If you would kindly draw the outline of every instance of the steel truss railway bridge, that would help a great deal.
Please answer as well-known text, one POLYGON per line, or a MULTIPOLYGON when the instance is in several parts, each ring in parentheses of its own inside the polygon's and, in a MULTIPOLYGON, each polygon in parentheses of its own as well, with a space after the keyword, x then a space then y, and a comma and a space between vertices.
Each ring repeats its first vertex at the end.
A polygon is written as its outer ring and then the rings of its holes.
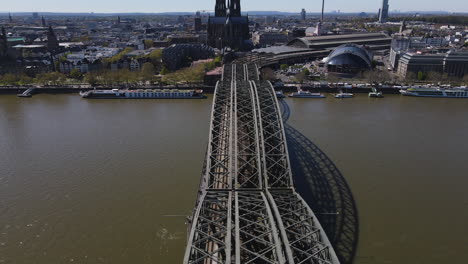
POLYGON ((311 209, 294 188, 284 127, 278 101, 271 83, 260 80, 258 68, 255 64, 231 64, 224 67, 223 75, 216 87, 212 112, 209 143, 195 211, 192 218, 184 260, 185 264, 280 263, 298 263, 338 264, 339 261, 322 227, 311 209))

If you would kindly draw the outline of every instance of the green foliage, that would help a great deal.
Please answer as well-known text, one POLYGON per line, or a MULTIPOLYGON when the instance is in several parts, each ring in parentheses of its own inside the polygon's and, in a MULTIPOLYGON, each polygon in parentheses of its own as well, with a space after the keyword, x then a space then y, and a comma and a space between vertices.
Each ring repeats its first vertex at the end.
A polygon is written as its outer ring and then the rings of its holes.
POLYGON ((69 77, 77 80, 81 80, 83 76, 81 72, 77 69, 74 69, 70 72, 69 77))
POLYGON ((221 64, 220 63, 219 61, 217 64, 216 59, 213 60, 213 61, 206 63, 204 63, 205 69, 205 71, 210 71, 214 69, 221 64))
POLYGON ((135 48, 128 47, 123 50, 123 51, 116 55, 110 58, 104 60, 105 63, 109 64, 117 62, 121 60, 127 54, 133 51, 134 49, 135 48))
POLYGON ((17 76, 13 74, 8 73, 0 77, 0 83, 4 85, 13 85, 17 84, 18 80, 18 76, 17 76))
POLYGON ((214 62, 216 66, 217 67, 221 66, 222 62, 222 58, 219 56, 217 56, 214 60, 214 62))
POLYGON ((280 69, 283 71, 285 71, 290 67, 286 64, 281 64, 280 69))
POLYGON ((463 47, 468 47, 468 41, 464 43, 463 47))
POLYGON ((99 82, 97 74, 90 72, 91 73, 87 73, 84 77, 84 81, 90 84, 91 86, 95 86, 99 82))
POLYGON ((160 72, 161 75, 167 75, 170 71, 164 66, 163 66, 160 72))
POLYGON ((205 74, 205 64, 201 64, 194 67, 185 68, 172 73, 165 74, 163 78, 163 81, 170 83, 191 82, 202 82, 205 74))
POLYGON ((274 71, 270 68, 265 68, 261 70, 261 73, 262 79, 267 80, 272 82, 273 81, 276 79, 276 75, 274 71))
POLYGON ((65 82, 66 81, 66 77, 64 74, 57 72, 48 72, 50 73, 46 73, 38 74, 34 80, 35 83, 42 84, 48 84, 57 85, 65 82))
POLYGON ((295 75, 295 80, 300 83, 303 83, 306 79, 307 77, 305 73, 303 72, 301 72, 295 75))
POLYGON ((154 79, 155 72, 155 68, 153 64, 148 62, 146 63, 144 63, 142 67, 141 74, 140 78, 143 80, 150 80, 154 79))
POLYGON ((149 48, 153 47, 154 43, 154 41, 152 40, 144 40, 145 49, 149 49, 149 48))
POLYGON ((391 17, 390 16, 389 21, 395 22, 404 21, 402 20, 411 21, 419 21, 431 23, 441 24, 462 25, 467 25, 468 23, 468 16, 422 16, 420 17, 391 17))
POLYGON ((309 69, 305 68, 304 68, 302 72, 307 76, 311 74, 310 73, 309 69))
POLYGON ((417 77, 419 81, 422 81, 426 79, 426 74, 420 71, 420 73, 419 71, 417 77))
POLYGON ((462 80, 464 84, 464 85, 468 85, 468 74, 465 74, 463 78, 462 79, 462 80))

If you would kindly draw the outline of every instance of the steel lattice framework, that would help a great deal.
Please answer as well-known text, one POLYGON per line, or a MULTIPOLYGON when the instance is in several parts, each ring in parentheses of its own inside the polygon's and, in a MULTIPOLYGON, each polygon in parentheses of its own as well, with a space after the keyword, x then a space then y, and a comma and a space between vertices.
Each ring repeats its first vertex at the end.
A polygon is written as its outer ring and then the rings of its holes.
POLYGON ((188 264, 277 263, 296 263, 339 264, 337 257, 323 229, 310 208, 294 189, 284 128, 278 102, 271 83, 260 80, 258 66, 251 64, 234 64, 224 66, 223 76, 216 87, 211 120, 209 145, 200 187, 200 191, 190 228, 190 232, 184 262, 188 264))

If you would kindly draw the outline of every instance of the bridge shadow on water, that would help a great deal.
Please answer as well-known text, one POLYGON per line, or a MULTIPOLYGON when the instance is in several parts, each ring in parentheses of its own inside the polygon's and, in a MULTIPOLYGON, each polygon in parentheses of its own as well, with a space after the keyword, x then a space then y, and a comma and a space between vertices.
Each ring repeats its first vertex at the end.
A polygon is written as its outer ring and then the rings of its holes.
POLYGON ((310 140, 300 132, 287 123, 291 113, 288 103, 281 99, 280 104, 283 116, 291 164, 296 190, 304 199, 309 205, 316 215, 328 236, 340 260, 341 264, 352 264, 356 253, 359 236, 359 218, 356 204, 351 191, 345 179, 337 167, 329 157, 310 140))

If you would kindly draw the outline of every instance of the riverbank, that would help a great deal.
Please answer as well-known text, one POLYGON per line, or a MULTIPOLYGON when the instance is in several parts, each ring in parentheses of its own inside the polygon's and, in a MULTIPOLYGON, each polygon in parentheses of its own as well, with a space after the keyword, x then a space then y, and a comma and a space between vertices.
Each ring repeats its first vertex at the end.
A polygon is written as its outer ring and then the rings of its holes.
MULTIPOLYGON (((203 90, 205 94, 213 94, 216 86, 206 86, 202 85, 194 86, 143 86, 139 87, 111 86, 104 86, 92 87, 88 85, 58 85, 56 86, 22 86, 18 87, 8 86, 0 86, 0 94, 20 94, 31 88, 36 88, 33 94, 67 94, 78 93, 82 91, 99 90, 124 89, 147 89, 190 90, 199 89, 203 90)), ((373 90, 370 88, 351 88, 347 89, 324 86, 319 87, 307 86, 302 86, 301 89, 313 92, 330 93, 338 93, 342 90, 352 93, 368 93, 373 90)), ((276 90, 280 90, 286 93, 298 91, 298 86, 282 86, 280 87, 275 87, 276 90)), ((379 90, 386 94, 399 94, 399 88, 380 88, 379 90)))
POLYGON ((206 93, 210 94, 214 93, 215 87, 213 86, 196 85, 190 86, 186 85, 178 86, 174 85, 166 86, 141 86, 137 87, 129 86, 100 86, 92 87, 89 85, 48 85, 46 86, 0 86, 0 94, 20 94, 31 88, 36 88, 33 94, 63 94, 78 93, 82 91, 99 90, 124 89, 162 89, 177 90, 196 90, 201 89, 206 93))

